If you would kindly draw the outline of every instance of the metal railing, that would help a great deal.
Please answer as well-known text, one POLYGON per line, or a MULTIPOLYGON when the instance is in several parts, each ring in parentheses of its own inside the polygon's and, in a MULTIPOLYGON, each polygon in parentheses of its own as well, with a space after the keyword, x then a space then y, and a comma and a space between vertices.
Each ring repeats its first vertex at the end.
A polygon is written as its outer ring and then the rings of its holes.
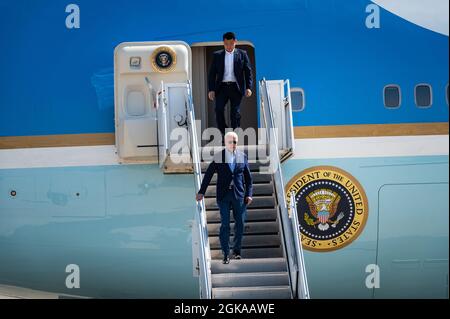
MULTIPOLYGON (((203 200, 196 202, 196 211, 195 218, 196 226, 199 232, 199 255, 198 266, 199 276, 200 298, 205 299, 211 299, 212 295, 211 270, 211 257, 207 226, 205 202, 203 200)), ((190 81, 188 81, 187 88, 186 100, 188 116, 188 126, 190 138, 190 149, 194 172, 195 188, 196 193, 200 190, 202 177, 200 154, 199 147, 194 108, 192 97, 192 89, 190 81)))
POLYGON ((269 152, 270 164, 270 168, 273 173, 277 198, 280 210, 282 237, 284 240, 284 246, 286 250, 292 294, 294 298, 299 298, 305 294, 299 292, 299 285, 303 285, 308 284, 302 279, 307 276, 304 271, 304 267, 300 267, 299 261, 303 259, 303 255, 301 250, 296 249, 296 245, 301 245, 298 233, 294 233, 290 220, 288 209, 286 202, 286 196, 283 179, 278 145, 277 130, 275 126, 275 122, 273 116, 273 112, 266 81, 264 78, 260 83, 261 109, 266 132, 266 144, 269 152))
POLYGON ((285 126, 286 124, 288 130, 286 135, 286 146, 289 150, 288 154, 284 154, 284 159, 286 159, 290 157, 289 152, 292 155, 295 149, 295 143, 294 126, 293 122, 292 103, 290 91, 290 81, 288 78, 285 82, 284 80, 284 86, 286 86, 287 98, 287 102, 285 105, 285 126))
POLYGON ((307 280, 305 264, 304 259, 303 248, 301 242, 301 237, 298 218, 297 205, 294 192, 290 193, 290 217, 292 228, 293 235, 298 238, 294 242, 295 246, 297 261, 298 273, 296 287, 297 285, 297 293, 299 299, 310 299, 309 290, 307 280))
POLYGON ((167 113, 167 101, 165 89, 163 80, 161 82, 160 91, 157 92, 156 101, 157 117, 158 129, 157 127, 158 145, 158 161, 161 169, 162 165, 163 166, 166 159, 169 154, 168 124, 167 113))

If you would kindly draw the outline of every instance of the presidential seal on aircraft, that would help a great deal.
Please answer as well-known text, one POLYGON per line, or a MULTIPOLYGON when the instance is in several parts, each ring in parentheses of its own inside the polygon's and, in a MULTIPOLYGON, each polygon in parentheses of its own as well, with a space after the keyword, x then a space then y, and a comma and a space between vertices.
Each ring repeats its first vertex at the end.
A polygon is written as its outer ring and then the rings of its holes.
POLYGON ((305 249, 313 251, 330 251, 345 247, 358 237, 365 225, 368 214, 368 201, 362 185, 349 173, 336 167, 328 166, 319 166, 307 169, 296 175, 289 183, 287 187, 287 195, 294 193, 297 204, 297 209, 303 245, 305 249))
POLYGON ((165 73, 172 71, 176 65, 177 61, 177 56, 175 51, 171 48, 167 46, 161 46, 154 51, 151 58, 152 66, 154 70, 158 72, 165 73))

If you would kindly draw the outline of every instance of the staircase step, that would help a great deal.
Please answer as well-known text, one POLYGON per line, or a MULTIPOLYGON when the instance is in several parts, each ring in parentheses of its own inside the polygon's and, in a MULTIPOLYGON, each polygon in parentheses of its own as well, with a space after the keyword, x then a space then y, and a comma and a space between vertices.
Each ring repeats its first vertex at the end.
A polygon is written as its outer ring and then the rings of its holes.
MULTIPOLYGON (((277 247, 279 248, 252 248, 242 249, 241 252, 242 258, 246 259, 271 258, 276 258, 283 257, 282 247, 277 247)), ((214 259, 220 259, 220 261, 223 257, 221 250, 211 250, 211 258, 214 259)), ((231 263, 238 261, 236 260, 231 260, 231 263)))
MULTIPOLYGON (((271 174, 259 173, 252 173, 252 179, 254 184, 261 183, 268 183, 272 181, 272 176, 271 174)), ((214 185, 217 184, 217 174, 214 174, 214 175, 211 180, 210 185, 214 185)), ((203 173, 202 176, 202 180, 204 176, 204 174, 203 173)))
MULTIPOLYGON (((244 228, 244 235, 249 234, 278 234, 279 230, 279 223, 276 221, 270 221, 266 222, 249 222, 245 223, 244 228)), ((220 230, 221 224, 208 224, 207 227, 209 236, 218 236, 220 230)), ((234 222, 230 224, 230 234, 233 235, 234 233, 234 222)))
POLYGON ((289 286, 289 277, 287 272, 259 272, 255 273, 232 273, 212 274, 212 288, 225 287, 246 287, 259 286, 257 287, 266 286, 289 286))
MULTIPOLYGON (((253 195, 256 196, 260 196, 264 195, 269 196, 273 194, 274 193, 274 189, 273 184, 271 181, 270 183, 264 184, 254 184, 253 187, 253 195)), ((217 186, 216 185, 213 185, 209 186, 205 195, 207 197, 214 197, 215 199, 217 186)))
MULTIPOLYGON (((275 199, 273 195, 269 196, 254 196, 253 199, 252 203, 247 207, 249 208, 275 208, 276 204, 275 199)), ((216 200, 216 198, 205 198, 205 202, 206 210, 217 210, 218 208, 216 200)))
MULTIPOLYGON (((281 240, 280 235, 248 235, 243 237, 242 242, 242 248, 268 247, 281 247, 281 240)), ((209 240, 211 249, 220 249, 220 242, 219 237, 210 237, 209 240)), ((234 236, 230 236, 230 247, 232 247, 234 236)))
MULTIPOLYGON (((248 208, 247 213, 246 222, 257 221, 273 221, 277 220, 277 209, 273 208, 274 209, 252 209, 248 208)), ((212 210, 207 212, 207 223, 221 223, 220 211, 218 210, 212 210)), ((230 213, 231 221, 235 221, 232 213, 230 213)))
MULTIPOLYGON (((269 163, 264 162, 260 161, 252 161, 254 162, 249 162, 249 167, 251 172, 259 172, 260 170, 266 172, 268 168, 269 163)), ((201 165, 202 173, 205 173, 208 167, 211 162, 209 161, 207 162, 202 162, 201 165)))
POLYGON ((272 286, 268 287, 232 287, 212 288, 212 295, 214 299, 291 299, 291 291, 289 286, 272 286))
POLYGON ((246 258, 239 260, 233 260, 228 264, 223 264, 221 260, 211 260, 211 271, 213 274, 226 273, 240 273, 263 272, 283 272, 287 271, 286 259, 282 258, 265 258, 251 259, 246 258))

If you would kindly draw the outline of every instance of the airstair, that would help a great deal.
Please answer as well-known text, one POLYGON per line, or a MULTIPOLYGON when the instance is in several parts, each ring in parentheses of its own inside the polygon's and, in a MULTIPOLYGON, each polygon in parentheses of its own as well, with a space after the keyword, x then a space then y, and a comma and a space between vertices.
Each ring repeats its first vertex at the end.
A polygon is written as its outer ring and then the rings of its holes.
MULTIPOLYGON (((197 220, 193 229, 194 247, 194 264, 200 280, 200 294, 202 298, 235 299, 308 299, 309 295, 305 267, 300 239, 295 199, 290 194, 290 207, 287 206, 287 201, 281 169, 281 156, 286 160, 293 151, 293 145, 288 143, 279 148, 279 141, 286 141, 286 134, 282 133, 275 124, 277 119, 273 110, 270 86, 276 89, 280 83, 289 85, 289 81, 267 81, 260 81, 261 113, 266 135, 266 144, 241 146, 241 150, 247 153, 254 184, 253 203, 247 207, 247 215, 241 252, 243 259, 231 260, 231 264, 223 264, 219 240, 220 214, 215 200, 217 176, 214 176, 203 201, 197 204, 197 220)), ((199 156, 195 156, 202 162, 193 166, 198 191, 202 177, 209 163, 199 156)), ((285 108, 285 113, 290 114, 290 98, 274 99, 278 108, 285 108)), ((218 152, 221 148, 202 150, 202 155, 218 152)), ((288 117, 277 117, 289 123, 293 119, 288 117)), ((231 236, 233 236, 234 221, 231 216, 231 236)), ((287 135, 292 134, 292 126, 288 126, 287 135)), ((194 147, 193 151, 200 151, 194 147)), ((280 94, 274 95, 279 98, 280 94)))
MULTIPOLYGON (((244 145, 240 148, 248 154, 254 185, 253 202, 249 206, 245 225, 241 260, 233 260, 227 266, 221 263, 222 258, 219 241, 220 216, 215 198, 217 176, 214 177, 204 199, 196 204, 195 218, 192 227, 193 275, 199 277, 199 292, 201 298, 269 298, 309 298, 309 293, 298 224, 295 197, 285 193, 281 164, 293 155, 295 149, 289 81, 285 80, 263 81, 259 83, 260 128, 258 142, 254 145, 244 145)), ((189 45, 180 41, 122 43, 115 49, 115 117, 117 154, 120 162, 158 163, 163 173, 194 174, 195 186, 192 196, 198 191, 210 157, 204 155, 220 152, 223 148, 211 146, 201 147, 200 133, 196 120, 192 89, 192 54, 189 45)))
MULTIPOLYGON (((269 166, 259 163, 259 158, 251 158, 249 163, 254 183, 253 203, 247 208, 247 215, 241 253, 244 259, 238 260, 233 260, 227 265, 222 264, 222 255, 219 242, 220 216, 215 197, 216 193, 216 178, 212 179, 212 184, 205 195, 205 201, 208 231, 212 262, 211 266, 212 282, 212 298, 278 298, 287 299, 292 297, 289 280, 288 267, 283 253, 282 232, 273 175, 268 172, 269 166)), ((202 171, 206 171, 207 163, 202 163, 202 171)), ((233 235, 234 220, 232 218, 231 235, 233 235)), ((243 151, 249 154, 249 147, 244 147, 243 151)), ((260 153, 265 153, 265 149, 259 149, 260 153)), ((261 158, 262 161, 267 161, 267 158, 261 158)))

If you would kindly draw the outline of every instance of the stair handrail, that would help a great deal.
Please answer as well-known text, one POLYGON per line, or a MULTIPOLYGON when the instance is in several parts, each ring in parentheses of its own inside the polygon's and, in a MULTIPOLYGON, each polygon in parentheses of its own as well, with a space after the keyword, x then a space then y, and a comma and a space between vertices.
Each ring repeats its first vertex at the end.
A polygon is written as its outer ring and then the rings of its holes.
MULTIPOLYGON (((199 274, 200 298, 205 299, 212 299, 211 258, 210 248, 207 225, 205 201, 203 199, 196 202, 196 209, 195 220, 199 234, 199 261, 198 259, 199 274)), ((200 189, 202 176, 199 146, 195 117, 195 113, 192 95, 192 86, 190 81, 187 82, 187 92, 186 96, 187 102, 188 119, 189 123, 188 126, 190 138, 190 147, 194 173, 195 187, 195 191, 197 194, 200 189)))
POLYGON ((160 89, 157 93, 156 98, 156 107, 158 123, 161 121, 161 128, 163 132, 161 134, 163 138, 159 138, 159 124, 157 134, 158 136, 158 161, 161 168, 164 164, 165 160, 169 154, 169 135, 167 131, 168 126, 167 109, 167 99, 165 93, 165 89, 163 80, 162 82, 161 80, 160 89), (165 159, 161 160, 161 155, 163 155, 165 159), (159 151, 159 148, 162 146, 162 152, 159 151), (162 145, 159 144, 162 140, 162 145))
POLYGON ((289 129, 287 133, 287 147, 289 148, 290 152, 294 152, 295 146, 294 124, 293 123, 292 101, 290 92, 291 90, 290 84, 290 80, 288 79, 286 80, 285 80, 283 85, 286 86, 286 92, 288 92, 287 97, 287 104, 285 104, 286 123, 284 124, 288 125, 289 129))
POLYGON ((297 292, 299 299, 310 299, 309 288, 307 280, 306 270, 304 258, 303 248, 301 242, 301 236, 299 222, 298 218, 297 205, 294 192, 291 192, 290 197, 290 218, 292 227, 293 235, 298 238, 294 241, 296 252, 298 271, 299 272, 297 280, 297 292))
POLYGON ((284 239, 286 254, 288 260, 289 274, 291 285, 292 294, 294 298, 300 298, 300 296, 297 283, 302 279, 303 275, 299 273, 302 271, 298 262, 303 256, 298 255, 299 251, 295 249, 295 241, 299 241, 299 236, 294 236, 290 220, 288 209, 286 202, 286 195, 282 173, 278 145, 277 131, 275 125, 274 116, 266 81, 264 77, 260 82, 260 86, 264 91, 259 93, 262 97, 261 106, 266 132, 266 140, 270 161, 270 166, 273 170, 274 179, 277 198, 280 209, 280 213, 282 224, 282 235, 284 239))
POLYGON ((261 102, 261 106, 266 135, 266 145, 270 161, 270 167, 273 171, 276 194, 280 210, 281 224, 281 231, 285 249, 286 249, 286 254, 288 270, 292 295, 295 299, 297 295, 296 288, 298 269, 296 262, 295 251, 292 241, 288 240, 291 236, 286 233, 291 233, 291 229, 289 224, 287 221, 289 220, 285 198, 284 183, 282 179, 279 155, 278 140, 271 105, 266 79, 263 78, 260 82, 260 87, 263 91, 260 94, 262 98, 261 102))

